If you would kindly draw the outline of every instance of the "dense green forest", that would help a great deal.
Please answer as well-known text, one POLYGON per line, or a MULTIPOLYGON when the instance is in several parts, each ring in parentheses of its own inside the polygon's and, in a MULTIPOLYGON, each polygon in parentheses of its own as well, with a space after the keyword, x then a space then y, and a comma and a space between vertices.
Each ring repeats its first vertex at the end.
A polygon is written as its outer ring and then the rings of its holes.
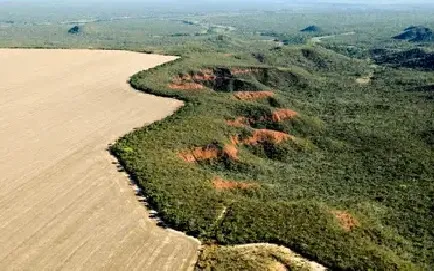
POLYGON ((262 242, 282 244, 333 269, 340 270, 429 270, 433 265, 433 221, 432 216, 434 161, 432 140, 433 122, 432 90, 419 89, 434 84, 432 72, 372 65, 370 61, 352 59, 320 47, 294 46, 262 53, 261 61, 249 54, 189 54, 177 62, 149 71, 141 72, 132 78, 131 83, 135 88, 154 94, 183 99, 187 103, 176 115, 159 123, 134 132, 120 140, 112 149, 135 180, 142 185, 154 206, 169 225, 205 240, 222 244, 236 244, 262 242), (240 94, 246 90, 261 93, 270 89, 272 94, 245 99, 240 94), (219 74, 226 69, 231 71, 221 87, 216 84, 219 74), (273 112, 284 112, 284 108, 297 113, 282 116, 280 120, 273 119, 273 112), (258 131, 275 131, 282 134, 258 135, 258 131), (279 140, 282 135, 288 135, 287 140, 279 140), (193 162, 187 158, 189 153, 194 157, 193 162), (211 80, 205 75, 218 77, 211 80))
MULTIPOLYGON (((433 12, 380 11, 344 13, 288 12, 250 12, 241 13, 187 14, 166 14, 157 18, 89 18, 64 22, 37 18, 31 22, 11 18, 0 22, 0 47, 111 48, 178 55, 180 60, 134 75, 129 82, 134 88, 152 94, 181 99, 186 103, 175 115, 125 136, 111 147, 111 151, 148 197, 150 205, 157 211, 166 225, 199 238, 212 248, 249 243, 270 243, 282 245, 333 270, 432 270, 434 266, 434 64, 433 42, 429 40, 398 40, 393 38, 415 24, 434 29, 433 12), (315 31, 299 31, 315 25, 315 31), (81 30, 67 33, 76 26, 81 30)), ((201 258, 196 268, 212 270, 254 270, 258 268, 240 260, 240 255, 222 248, 201 258)), ((288 270, 295 270, 293 266, 285 265, 288 270)))

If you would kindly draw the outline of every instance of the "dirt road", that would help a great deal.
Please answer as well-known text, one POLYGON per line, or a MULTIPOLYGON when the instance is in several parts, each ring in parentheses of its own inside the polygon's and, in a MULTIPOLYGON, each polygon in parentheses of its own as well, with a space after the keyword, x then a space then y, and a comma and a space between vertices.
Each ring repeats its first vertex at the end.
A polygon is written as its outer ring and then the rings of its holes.
POLYGON ((347 32, 336 35, 332 35, 317 37, 313 37, 310 41, 314 44, 321 43, 324 39, 335 38, 333 37, 344 36, 352 36, 356 34, 357 33, 353 31, 351 32, 347 32))
POLYGON ((181 102, 138 93, 129 88, 126 82, 129 77, 138 71, 159 65, 174 58, 117 51, 62 50, 20 50, 0 49, 0 270, 188 270, 196 259, 197 243, 183 235, 161 229, 150 220, 144 206, 139 203, 126 176, 118 171, 114 160, 105 150, 110 143, 131 130, 167 116, 180 106, 181 102))

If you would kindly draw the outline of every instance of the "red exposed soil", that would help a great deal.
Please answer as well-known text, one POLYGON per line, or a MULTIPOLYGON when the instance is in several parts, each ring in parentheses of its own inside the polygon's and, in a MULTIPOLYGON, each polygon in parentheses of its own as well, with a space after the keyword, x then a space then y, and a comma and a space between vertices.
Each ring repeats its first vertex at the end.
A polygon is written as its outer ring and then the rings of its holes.
POLYGON ((270 120, 276 123, 284 120, 291 119, 298 115, 298 113, 290 109, 277 109, 271 116, 262 116, 256 119, 252 118, 242 117, 238 117, 234 119, 226 120, 226 124, 230 126, 237 127, 244 127, 255 124, 255 123, 270 120))
POLYGON ((219 153, 219 149, 214 145, 208 145, 210 146, 201 147, 197 147, 192 150, 180 153, 179 156, 186 162, 192 163, 200 161, 213 159, 217 158, 219 153))
POLYGON ((230 145, 226 145, 221 149, 217 146, 212 144, 207 146, 201 147, 197 147, 191 150, 179 153, 179 157, 182 158, 185 162, 192 163, 209 160, 216 159, 220 157, 227 157, 233 160, 238 160, 238 150, 236 146, 230 145))
POLYGON ((298 113, 290 109, 277 109, 272 115, 272 121, 275 122, 279 122, 284 120, 291 119, 299 115, 298 114, 298 113))
POLYGON ((216 76, 214 75, 214 71, 211 69, 201 69, 198 73, 193 76, 193 80, 198 81, 206 81, 215 80, 216 76))
POLYGON ((179 153, 178 156, 182 159, 183 159, 184 162, 190 163, 194 163, 196 162, 196 158, 195 157, 192 153, 188 152, 181 152, 183 153, 179 153))
POLYGON ((230 139, 232 145, 244 144, 247 145, 256 145, 262 143, 269 143, 278 144, 284 142, 293 138, 294 137, 285 133, 273 130, 265 129, 258 129, 253 132, 252 136, 246 138, 242 138, 239 135, 231 136, 230 139))
POLYGON ((204 89, 204 86, 200 84, 194 83, 183 83, 179 84, 170 84, 167 86, 171 89, 178 90, 197 90, 204 89))
POLYGON ((242 139, 242 143, 246 145, 256 145, 262 143, 269 143, 278 144, 286 141, 293 138, 293 137, 285 133, 284 133, 277 131, 266 129, 259 129, 254 131, 252 136, 244 139, 242 139))
POLYGON ((236 146, 237 145, 240 143, 239 136, 235 135, 236 136, 231 136, 230 138, 231 144, 236 146))
POLYGON ((237 117, 237 118, 230 120, 226 120, 226 124, 230 125, 228 126, 239 127, 244 127, 250 124, 255 121, 253 119, 249 119, 245 117, 237 117))
POLYGON ((193 76, 193 80, 197 82, 198 81, 210 81, 215 79, 215 76, 211 75, 200 75, 198 74, 193 76))
POLYGON ((239 92, 235 92, 234 97, 240 100, 255 100, 262 99, 270 97, 271 97, 275 94, 271 91, 237 91, 239 92))
POLYGON ((213 181, 213 184, 216 190, 220 191, 224 190, 233 189, 245 189, 255 188, 259 186, 258 184, 247 183, 241 182, 229 181, 225 180, 220 177, 215 177, 213 181))
POLYGON ((229 158, 233 160, 238 160, 238 150, 236 146, 237 145, 225 145, 223 149, 223 154, 227 156, 229 158))
POLYGON ((343 230, 348 232, 352 230, 356 227, 359 226, 359 223, 352 215, 345 211, 333 211, 332 213, 336 218, 341 226, 343 230))
POLYGON ((195 82, 196 83, 204 81, 208 81, 213 80, 216 78, 212 69, 201 69, 201 70, 197 72, 193 75, 180 75, 173 77, 172 81, 174 85, 178 85, 195 82))

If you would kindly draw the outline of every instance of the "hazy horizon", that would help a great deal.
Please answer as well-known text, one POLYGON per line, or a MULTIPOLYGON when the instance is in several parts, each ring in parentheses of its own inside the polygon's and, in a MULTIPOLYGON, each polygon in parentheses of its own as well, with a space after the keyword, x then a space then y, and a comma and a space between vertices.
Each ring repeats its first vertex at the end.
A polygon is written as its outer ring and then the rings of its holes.
MULTIPOLYGON (((227 0, 222 0, 218 1, 212 0, 203 0, 199 1, 193 0, 184 0, 181 5, 189 5, 194 4, 199 7, 197 3, 216 6, 223 5, 230 3, 238 6, 242 3, 245 7, 262 5, 275 7, 279 5, 283 7, 288 6, 299 5, 299 6, 316 4, 323 5, 342 5, 347 6, 356 5, 369 6, 400 5, 407 5, 411 6, 418 5, 427 5, 432 6, 434 4, 432 0, 255 0, 251 1, 245 0, 235 0, 231 1, 227 0)), ((180 1, 176 0, 68 0, 64 1, 58 0, 51 1, 47 0, 0 0, 0 4, 6 4, 13 5, 26 3, 56 5, 84 5, 82 4, 92 5, 96 3, 101 4, 101 3, 110 4, 122 4, 126 5, 133 4, 150 5, 148 4, 157 5, 164 5, 169 4, 173 5, 180 4, 180 1)), ((175 8, 177 6, 171 6, 175 8)))
POLYGON ((32 18, 38 17, 41 20, 46 20, 54 15, 68 19, 80 18, 81 17, 92 18, 124 16, 130 17, 153 16, 159 14, 185 14, 204 13, 266 11, 278 11, 282 10, 296 12, 345 12, 360 11, 364 12, 369 11, 385 11, 389 10, 419 12, 430 11, 434 10, 434 3, 430 0, 382 0, 378 1, 372 0, 264 0, 221 0, 217 1, 211 0, 186 0, 181 2, 177 0, 84 0, 4 0, 0 0, 0 14, 3 18, 13 18, 27 16, 32 10, 32 18))

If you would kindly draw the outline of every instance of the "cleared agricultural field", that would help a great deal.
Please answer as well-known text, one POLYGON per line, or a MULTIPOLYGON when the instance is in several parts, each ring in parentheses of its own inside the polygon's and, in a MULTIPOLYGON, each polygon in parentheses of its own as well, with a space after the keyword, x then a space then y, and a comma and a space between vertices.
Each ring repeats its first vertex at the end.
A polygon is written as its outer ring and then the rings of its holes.
POLYGON ((0 270, 188 270, 195 264, 198 244, 185 236, 159 227, 150 219, 145 207, 139 203, 126 175, 118 172, 116 162, 105 149, 119 137, 139 127, 165 117, 182 105, 180 101, 156 97, 135 92, 127 85, 127 79, 137 71, 150 68, 174 59, 173 57, 149 55, 120 51, 62 50, 29 50, 1 49, 0 55, 0 152, 0 270))

